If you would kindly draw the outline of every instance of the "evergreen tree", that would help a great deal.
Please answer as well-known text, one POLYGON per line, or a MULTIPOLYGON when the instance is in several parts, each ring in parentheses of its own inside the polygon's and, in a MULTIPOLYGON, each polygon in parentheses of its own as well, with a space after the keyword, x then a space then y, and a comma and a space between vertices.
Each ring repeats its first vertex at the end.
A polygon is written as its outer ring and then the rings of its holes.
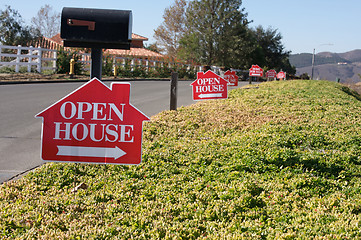
POLYGON ((270 27, 268 29, 264 29, 261 25, 252 30, 254 35, 255 40, 254 41, 256 45, 255 50, 254 56, 259 57, 256 62, 261 66, 267 66, 268 68, 272 68, 278 71, 282 70, 287 72, 293 74, 295 73, 295 69, 290 65, 289 60, 290 51, 285 51, 285 48, 282 43, 282 38, 281 34, 277 32, 277 30, 270 27))
POLYGON ((286 51, 282 43, 282 35, 272 28, 264 29, 261 25, 253 29, 248 26, 250 22, 247 18, 247 14, 242 6, 242 0, 190 0, 187 5, 186 0, 176 0, 173 6, 165 10, 164 18, 164 22, 161 26, 157 28, 155 36, 158 40, 160 45, 164 47, 168 55, 182 59, 186 61, 190 61, 205 65, 215 65, 230 68, 249 69, 252 64, 257 64, 262 67, 273 68, 278 71, 282 70, 292 74, 296 72, 295 67, 291 66, 289 59, 290 52, 286 51))
POLYGON ((186 14, 186 32, 181 41, 181 56, 186 59, 190 59, 197 62, 208 65, 219 65, 229 67, 235 67, 243 64, 240 59, 247 54, 248 47, 247 34, 247 26, 249 22, 243 8, 241 8, 242 0, 205 0, 195 1, 190 1, 186 14))

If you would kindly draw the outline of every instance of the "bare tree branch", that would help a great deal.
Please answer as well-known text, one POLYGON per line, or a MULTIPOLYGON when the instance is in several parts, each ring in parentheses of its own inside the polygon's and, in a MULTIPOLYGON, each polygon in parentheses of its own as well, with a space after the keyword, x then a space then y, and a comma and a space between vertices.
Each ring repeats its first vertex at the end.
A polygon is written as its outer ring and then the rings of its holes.
POLYGON ((50 38, 60 32, 60 13, 55 12, 51 6, 47 4, 45 6, 41 7, 36 16, 37 17, 33 17, 31 21, 35 28, 38 29, 43 36, 50 38))

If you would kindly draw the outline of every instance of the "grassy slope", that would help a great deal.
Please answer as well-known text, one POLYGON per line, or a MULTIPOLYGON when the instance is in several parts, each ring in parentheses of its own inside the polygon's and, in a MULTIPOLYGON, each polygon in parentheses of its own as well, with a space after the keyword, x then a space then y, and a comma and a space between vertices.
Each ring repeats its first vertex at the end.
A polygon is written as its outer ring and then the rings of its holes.
POLYGON ((202 102, 175 112, 164 112, 152 118, 151 122, 144 124, 143 163, 138 166, 110 166, 63 164, 47 164, 18 181, 4 184, 0 187, 0 236, 6 238, 59 238, 108 239, 148 238, 152 239, 175 238, 192 239, 199 238, 218 239, 261 238, 276 239, 361 238, 361 167, 361 125, 359 96, 338 84, 321 81, 286 81, 260 84, 258 89, 236 90, 231 92, 228 100, 202 102), (89 187, 74 194, 70 192, 75 180, 86 183, 89 187))

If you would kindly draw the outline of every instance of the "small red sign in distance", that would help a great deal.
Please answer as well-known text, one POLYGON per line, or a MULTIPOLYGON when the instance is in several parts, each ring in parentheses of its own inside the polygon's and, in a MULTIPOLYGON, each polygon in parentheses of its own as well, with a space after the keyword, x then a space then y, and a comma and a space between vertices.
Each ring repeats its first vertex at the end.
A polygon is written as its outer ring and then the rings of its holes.
POLYGON ((278 73, 274 70, 272 69, 266 72, 266 78, 276 78, 277 74, 278 73))
POLYGON ((252 66, 249 70, 249 76, 262 77, 263 75, 263 69, 257 65, 252 65, 252 66))
POLYGON ((238 82, 239 78, 236 74, 235 71, 233 71, 227 70, 224 74, 224 78, 227 82, 228 80, 228 86, 238 86, 238 82))
POLYGON ((228 98, 228 82, 224 79, 210 70, 209 69, 206 73, 200 72, 197 73, 197 80, 191 83, 192 88, 193 100, 199 100, 220 99, 224 99, 228 98))
POLYGON ((286 77, 286 73, 282 71, 278 73, 277 76, 278 79, 285 79, 286 77))

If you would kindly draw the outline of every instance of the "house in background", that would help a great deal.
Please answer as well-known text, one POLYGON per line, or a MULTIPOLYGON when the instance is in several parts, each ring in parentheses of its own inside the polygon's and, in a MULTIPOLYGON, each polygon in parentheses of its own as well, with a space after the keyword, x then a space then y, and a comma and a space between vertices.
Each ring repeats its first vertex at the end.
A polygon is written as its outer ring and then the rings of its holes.
MULTIPOLYGON (((132 38, 130 50, 114 49, 106 49, 103 53, 119 57, 130 57, 148 59, 163 59, 165 56, 159 53, 144 48, 144 41, 148 41, 148 38, 132 33, 132 38)), ((44 37, 39 41, 38 46, 39 47, 51 49, 59 49, 64 46, 63 41, 59 33, 51 38, 44 37)))
MULTIPOLYGON (((132 33, 132 38, 131 43, 130 50, 116 49, 103 49, 103 56, 112 58, 113 66, 127 66, 131 67, 131 72, 138 66, 144 67, 148 71, 153 68, 153 69, 162 68, 165 66, 169 68, 186 68, 188 72, 191 71, 201 71, 202 67, 198 64, 190 63, 192 64, 187 63, 174 59, 170 59, 165 55, 149 50, 144 47, 144 41, 148 41, 148 38, 132 33)), ((49 49, 54 49, 58 50, 64 47, 63 39, 61 38, 60 33, 50 38, 43 37, 37 44, 36 47, 39 47, 49 49)), ((86 65, 83 70, 89 70, 91 61, 91 53, 86 53, 82 50, 78 52, 81 56, 80 62, 86 65)), ((65 47, 65 49, 69 50, 71 48, 65 47)), ((109 58, 107 58, 107 62, 109 58)))

